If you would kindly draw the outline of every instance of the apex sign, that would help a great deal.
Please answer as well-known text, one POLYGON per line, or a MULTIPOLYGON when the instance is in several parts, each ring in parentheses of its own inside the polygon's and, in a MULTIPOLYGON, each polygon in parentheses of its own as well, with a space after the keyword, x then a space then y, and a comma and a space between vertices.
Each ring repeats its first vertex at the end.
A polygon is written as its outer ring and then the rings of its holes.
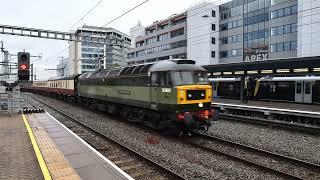
POLYGON ((262 47, 252 48, 248 48, 244 49, 244 61, 248 62, 249 61, 256 61, 267 60, 268 58, 268 46, 264 46, 262 47))

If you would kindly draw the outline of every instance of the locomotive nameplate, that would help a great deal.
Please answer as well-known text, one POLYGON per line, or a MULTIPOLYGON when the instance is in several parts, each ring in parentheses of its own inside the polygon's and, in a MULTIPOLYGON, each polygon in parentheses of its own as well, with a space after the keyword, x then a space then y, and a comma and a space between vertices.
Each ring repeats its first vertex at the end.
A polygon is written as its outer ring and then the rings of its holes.
POLYGON ((162 88, 162 92, 167 93, 171 93, 171 88, 162 88))
POLYGON ((131 92, 127 90, 118 90, 118 94, 122 94, 129 95, 131 94, 131 92))

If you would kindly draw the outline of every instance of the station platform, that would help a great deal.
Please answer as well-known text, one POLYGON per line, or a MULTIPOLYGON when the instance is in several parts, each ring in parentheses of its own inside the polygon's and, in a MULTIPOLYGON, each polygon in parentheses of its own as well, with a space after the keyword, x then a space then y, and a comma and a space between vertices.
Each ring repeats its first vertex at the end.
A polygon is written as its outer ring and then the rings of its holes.
POLYGON ((237 105, 252 107, 261 108, 269 108, 270 110, 274 109, 279 110, 292 111, 309 113, 316 114, 320 113, 320 105, 304 104, 302 104, 286 102, 263 101, 249 100, 248 103, 244 104, 239 100, 237 99, 214 98, 213 98, 213 105, 218 104, 237 105))
POLYGON ((127 174, 102 155, 92 147, 58 121, 48 113, 34 113, 34 114, 6 116, 0 116, 0 179, 86 179, 93 179, 97 180, 102 179, 133 179, 127 174))

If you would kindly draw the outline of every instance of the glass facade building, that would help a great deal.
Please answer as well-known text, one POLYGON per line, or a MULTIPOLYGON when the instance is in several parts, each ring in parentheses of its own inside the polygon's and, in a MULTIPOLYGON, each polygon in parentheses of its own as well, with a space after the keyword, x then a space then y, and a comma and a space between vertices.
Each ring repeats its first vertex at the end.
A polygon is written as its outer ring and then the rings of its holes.
POLYGON ((69 53, 70 61, 74 62, 73 63, 73 74, 83 73, 88 72, 92 72, 99 69, 110 69, 119 66, 124 66, 126 63, 126 54, 128 50, 131 40, 129 36, 115 29, 111 28, 105 28, 90 26, 84 26, 77 29, 76 34, 83 36, 84 41, 87 39, 89 42, 91 38, 99 38, 103 37, 107 39, 112 39, 115 44, 115 40, 123 42, 123 46, 121 48, 119 45, 111 44, 101 44, 86 42, 70 42, 69 53))
POLYGON ((297 57, 297 8, 297 0, 234 0, 227 3, 220 5, 220 44, 219 63, 225 63, 247 61, 252 61, 278 58, 297 57))

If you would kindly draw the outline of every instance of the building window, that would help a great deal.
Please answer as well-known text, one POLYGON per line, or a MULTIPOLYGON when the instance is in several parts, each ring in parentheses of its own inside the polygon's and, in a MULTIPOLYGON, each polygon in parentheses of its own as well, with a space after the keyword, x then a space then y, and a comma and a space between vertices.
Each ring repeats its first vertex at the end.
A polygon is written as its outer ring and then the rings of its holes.
POLYGON ((161 41, 165 40, 169 38, 169 34, 167 33, 163 34, 158 36, 158 40, 161 41))
POLYGON ((249 41, 251 40, 264 38, 268 37, 269 33, 268 34, 268 30, 262 30, 258 31, 255 31, 247 33, 244 34, 244 41, 249 41))
POLYGON ((136 47, 140 47, 144 45, 144 41, 139 41, 141 42, 136 42, 136 47))
POLYGON ((297 31, 297 24, 295 23, 293 24, 289 24, 281 26, 276 27, 272 27, 270 30, 270 32, 271 36, 282 35, 282 34, 293 33, 297 31))
POLYGON ((282 17, 286 14, 284 14, 284 9, 279 9, 277 14, 278 18, 282 17))
POLYGON ((277 48, 276 46, 277 49, 277 52, 282 52, 283 50, 283 43, 278 43, 276 44, 277 48))
POLYGON ((271 36, 273 36, 277 35, 277 28, 271 28, 270 32, 271 36))
POLYGON ((279 18, 292 15, 297 13, 297 5, 293 5, 295 6, 292 6, 276 10, 272 11, 270 14, 270 18, 272 19, 279 18))
POLYGON ((175 19, 172 23, 172 25, 176 25, 181 23, 186 22, 186 17, 176 20, 175 19))
POLYGON ((297 48, 297 43, 296 41, 292 41, 290 42, 284 42, 273 44, 270 45, 270 51, 273 52, 291 51, 295 51, 297 48))
POLYGON ((212 24, 212 30, 215 31, 216 29, 216 25, 214 24, 212 24))
POLYGON ((291 7, 287 7, 286 9, 285 7, 285 16, 290 16, 288 15, 292 14, 292 8, 291 7))
POLYGON ((242 21, 240 20, 236 20, 238 21, 234 21, 226 23, 220 25, 220 31, 228 30, 229 29, 236 28, 242 26, 242 21))
POLYGON ((289 42, 291 43, 291 50, 296 50, 297 48, 297 43, 298 42, 294 41, 289 42))
POLYGON ((270 47, 270 51, 272 52, 276 52, 276 44, 271 44, 270 47))
POLYGON ((212 10, 212 17, 216 17, 216 11, 212 10))
POLYGON ((186 40, 182 40, 184 41, 181 41, 173 43, 170 44, 172 50, 173 49, 182 47, 186 47, 187 45, 187 44, 186 40))
POLYGON ((277 29, 277 33, 278 35, 282 35, 284 31, 283 30, 283 26, 279 26, 277 29))
POLYGON ((152 37, 147 39, 146 40, 146 44, 151 44, 157 42, 157 38, 156 37, 152 37))
POLYGON ((290 51, 291 47, 290 48, 291 44, 290 46, 291 43, 289 42, 284 42, 283 50, 286 51, 290 51))
POLYGON ((211 57, 214 58, 215 58, 215 51, 211 51, 211 57))
POLYGON ((241 36, 242 35, 238 34, 236 35, 225 37, 220 38, 220 44, 229 44, 239 42, 241 41, 241 36))
POLYGON ((212 39, 211 43, 212 41, 212 44, 215 44, 216 39, 214 38, 216 37, 212 37, 211 41, 212 39))
POLYGON ((220 58, 235 57, 240 56, 242 55, 241 51, 242 53, 242 49, 231 49, 233 50, 221 51, 219 52, 220 58))
POLYGON ((184 28, 182 28, 177 30, 171 31, 171 38, 178 37, 176 36, 184 35, 184 28))
POLYGON ((165 24, 160 26, 160 30, 162 30, 166 29, 169 25, 170 24, 165 24))

